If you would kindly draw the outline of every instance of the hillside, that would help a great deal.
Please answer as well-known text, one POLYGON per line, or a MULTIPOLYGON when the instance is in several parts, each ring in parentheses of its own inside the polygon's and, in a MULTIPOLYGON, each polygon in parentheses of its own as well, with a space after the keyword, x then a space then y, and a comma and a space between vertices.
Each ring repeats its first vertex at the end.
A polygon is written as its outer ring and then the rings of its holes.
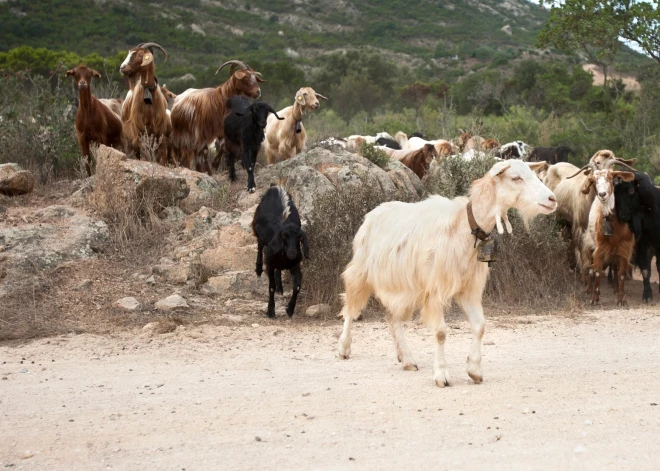
POLYGON ((404 2, 396 0, 351 2, 344 0, 225 0, 166 0, 158 2, 111 0, 69 0, 65 2, 53 0, 11 0, 0 3, 0 52, 23 45, 67 50, 83 55, 96 52, 104 56, 113 56, 141 41, 155 41, 165 46, 172 54, 173 64, 200 67, 194 62, 201 59, 215 62, 239 56, 249 60, 272 60, 295 58, 307 61, 324 52, 351 47, 373 47, 402 61, 418 66, 422 60, 449 61, 453 59, 492 58, 496 51, 510 54, 534 49, 535 38, 547 14, 537 6, 524 0, 447 2, 435 0, 404 2))

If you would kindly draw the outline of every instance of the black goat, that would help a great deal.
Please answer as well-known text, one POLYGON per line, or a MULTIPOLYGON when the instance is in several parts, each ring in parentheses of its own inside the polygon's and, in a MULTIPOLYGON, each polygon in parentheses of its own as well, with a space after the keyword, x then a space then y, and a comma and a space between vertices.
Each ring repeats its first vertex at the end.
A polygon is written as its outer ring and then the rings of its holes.
POLYGON ((643 278, 643 300, 648 302, 652 300, 652 291, 650 283, 651 267, 651 261, 655 251, 656 259, 656 268, 660 274, 660 189, 654 186, 647 174, 636 171, 635 178, 632 182, 622 182, 614 186, 616 214, 621 221, 627 222, 635 237, 636 242, 635 247, 634 263, 640 268, 643 278))
POLYGON ((259 150, 264 139, 264 128, 266 127, 268 114, 273 113, 279 120, 283 120, 270 105, 262 102, 255 102, 251 106, 245 97, 235 96, 228 99, 226 104, 227 112, 224 122, 224 148, 229 169, 229 175, 231 182, 236 180, 234 164, 237 155, 241 155, 241 163, 248 173, 247 190, 252 193, 256 190, 256 184, 254 178, 254 170, 259 150))
POLYGON ((553 165, 559 162, 567 162, 569 154, 575 155, 574 151, 570 148, 566 146, 561 146, 557 147, 535 147, 532 151, 527 161, 546 161, 548 164, 553 165))
POLYGON ((281 270, 289 270, 293 279, 293 292, 286 310, 289 317, 293 315, 302 280, 300 266, 303 256, 309 260, 309 249, 307 236, 301 228, 301 223, 299 213, 290 196, 284 189, 278 186, 271 186, 263 196, 256 210, 252 223, 253 234, 258 238, 258 251, 255 271, 259 278, 263 271, 263 251, 265 247, 265 257, 266 269, 269 280, 269 300, 267 314, 269 318, 275 318, 275 291, 283 292, 281 270))
POLYGON ((385 146, 392 149, 398 150, 402 149, 401 148, 400 144, 396 141, 395 140, 383 137, 381 137, 376 140, 376 144, 380 146, 385 146))

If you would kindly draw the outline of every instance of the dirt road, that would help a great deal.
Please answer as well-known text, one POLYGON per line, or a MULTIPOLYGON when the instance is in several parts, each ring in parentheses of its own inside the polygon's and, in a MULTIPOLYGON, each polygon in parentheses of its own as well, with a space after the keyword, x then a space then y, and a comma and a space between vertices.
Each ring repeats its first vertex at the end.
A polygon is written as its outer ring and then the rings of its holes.
POLYGON ((336 358, 336 342, 341 326, 313 326, 298 320, 261 321, 259 326, 189 328, 153 337, 128 332, 111 338, 83 335, 44 339, 25 344, 0 345, 0 468, 39 470, 374 469, 567 469, 657 469, 660 458, 658 435, 660 428, 660 314, 654 309, 595 311, 575 317, 490 318, 488 322, 484 348, 484 385, 469 384, 465 369, 470 336, 467 323, 461 318, 451 321, 446 353, 455 385, 441 390, 432 383, 433 342, 428 330, 414 322, 405 330, 420 368, 416 373, 400 370, 386 325, 380 322, 358 323, 354 331, 353 357, 345 362, 336 358))

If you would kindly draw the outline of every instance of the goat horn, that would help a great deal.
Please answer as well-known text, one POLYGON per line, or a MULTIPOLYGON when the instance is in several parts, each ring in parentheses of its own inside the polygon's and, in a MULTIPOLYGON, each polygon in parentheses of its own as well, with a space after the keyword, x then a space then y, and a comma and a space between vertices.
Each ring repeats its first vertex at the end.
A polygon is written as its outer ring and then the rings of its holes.
POLYGON ((233 66, 230 70, 233 74, 233 70, 234 66, 238 66, 242 68, 242 70, 248 70, 250 67, 246 64, 243 62, 239 60, 230 60, 221 65, 217 70, 215 74, 216 75, 226 66, 230 64, 234 65, 233 66))
POLYGON ((148 43, 141 43, 138 47, 149 49, 153 54, 153 48, 156 48, 160 50, 164 55, 165 60, 163 61, 165 62, 167 61, 168 55, 166 51, 163 47, 156 43, 150 42, 146 42, 148 43))
POLYGON ((572 175, 566 178, 569 179, 573 178, 581 173, 588 168, 593 170, 594 165, 592 164, 594 163, 590 162, 589 163, 582 167, 579 171, 572 175))
POLYGON ((619 165, 624 167, 634 172, 635 172, 639 171, 630 166, 624 162, 618 159, 611 159, 613 160, 608 160, 605 165, 605 169, 609 169, 615 165, 619 165))

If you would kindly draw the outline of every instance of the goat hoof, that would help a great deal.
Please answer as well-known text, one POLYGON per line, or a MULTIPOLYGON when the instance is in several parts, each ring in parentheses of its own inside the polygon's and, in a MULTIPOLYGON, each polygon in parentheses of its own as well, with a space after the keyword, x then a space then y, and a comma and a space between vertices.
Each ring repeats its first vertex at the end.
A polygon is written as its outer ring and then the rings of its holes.
POLYGON ((469 376, 475 384, 481 384, 483 381, 483 374, 482 370, 481 365, 474 364, 469 362, 467 372, 469 376))
POLYGON ((248 192, 250 193, 254 193, 256 190, 256 188, 254 187, 250 188, 248 188, 248 192))
POLYGON ((269 309, 266 314, 268 318, 274 319, 276 317, 274 309, 269 309))
POLYGON ((446 386, 451 386, 451 382, 449 374, 447 370, 445 369, 444 369, 434 375, 434 381, 437 387, 443 388, 446 386))
POLYGON ((412 363, 406 363, 408 364, 404 364, 403 369, 406 371, 418 371, 418 368, 416 364, 412 363))
POLYGON ((291 308, 287 307, 286 311, 287 315, 291 318, 293 316, 295 308, 291 308))

